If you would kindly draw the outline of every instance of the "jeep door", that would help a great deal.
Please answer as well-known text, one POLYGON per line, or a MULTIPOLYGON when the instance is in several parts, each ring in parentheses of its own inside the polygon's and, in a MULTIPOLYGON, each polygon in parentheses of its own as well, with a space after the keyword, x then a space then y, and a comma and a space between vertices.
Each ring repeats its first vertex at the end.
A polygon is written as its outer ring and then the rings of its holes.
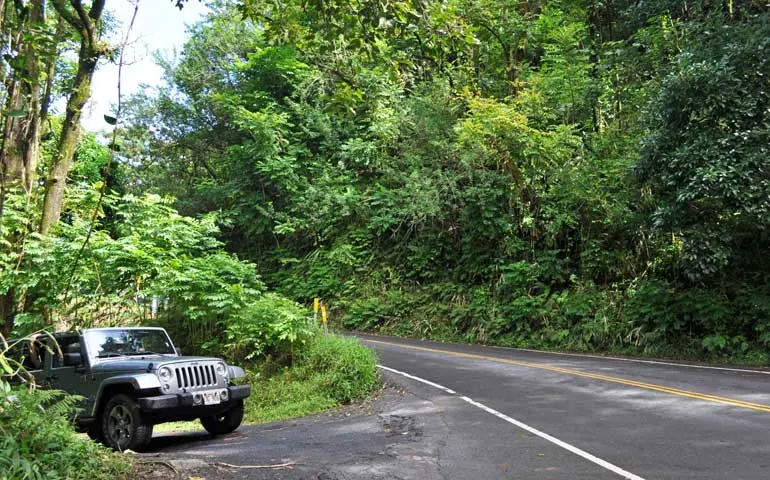
POLYGON ((86 398, 86 404, 82 406, 87 408, 93 401, 95 396, 95 383, 91 377, 86 358, 82 353, 80 338, 77 334, 67 334, 56 337, 59 349, 54 348, 54 354, 47 356, 45 382, 48 387, 62 390, 68 393, 82 396, 86 398))

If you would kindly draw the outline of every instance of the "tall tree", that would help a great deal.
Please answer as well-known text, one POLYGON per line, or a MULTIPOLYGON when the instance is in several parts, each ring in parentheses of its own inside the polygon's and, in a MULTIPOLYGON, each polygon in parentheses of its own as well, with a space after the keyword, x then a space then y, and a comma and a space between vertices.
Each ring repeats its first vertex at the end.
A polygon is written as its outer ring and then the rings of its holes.
POLYGON ((62 18, 78 32, 80 39, 80 50, 78 56, 78 65, 68 101, 59 142, 45 182, 45 193, 39 233, 47 234, 54 223, 59 219, 63 207, 66 179, 72 167, 74 155, 80 131, 80 120, 83 108, 91 95, 91 82, 99 59, 111 51, 109 44, 100 38, 99 28, 106 0, 94 0, 88 9, 82 0, 70 0, 69 4, 64 0, 53 0, 53 6, 62 18))
MULTIPOLYGON (((17 52, 16 57, 9 57, 10 74, 5 78, 6 94, 5 116, 0 151, 0 220, 4 214, 5 204, 9 190, 21 189, 28 202, 35 180, 39 156, 41 116, 45 107, 41 106, 41 61, 50 38, 46 25, 46 0, 32 0, 28 3, 17 1, 8 6, 8 12, 4 1, 0 6, 3 13, 2 28, 8 31, 9 50, 17 52), (15 27, 16 31, 11 35, 10 30, 15 27)), ((10 333, 17 306, 17 293, 15 288, 10 287, 0 290, 0 316, 3 320, 2 333, 10 333)), ((0 253, 17 252, 20 232, 0 232, 1 245, 0 253)))
POLYGON ((13 37, 11 47, 19 53, 11 62, 13 69, 7 80, 7 99, 0 160, 0 185, 3 198, 6 189, 14 185, 20 186, 29 194, 36 175, 40 137, 40 67, 41 48, 44 43, 42 36, 45 32, 45 0, 32 0, 28 5, 23 2, 14 2, 13 10, 18 24, 18 30, 13 37))

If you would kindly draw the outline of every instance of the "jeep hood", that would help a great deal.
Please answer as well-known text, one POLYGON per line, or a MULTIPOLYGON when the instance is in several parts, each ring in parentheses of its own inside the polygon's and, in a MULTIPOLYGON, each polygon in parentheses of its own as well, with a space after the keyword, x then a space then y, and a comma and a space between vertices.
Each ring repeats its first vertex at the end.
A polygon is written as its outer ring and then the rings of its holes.
POLYGON ((155 355, 151 356, 146 356, 120 357, 104 359, 99 359, 99 363, 95 364, 92 369, 94 373, 114 373, 119 372, 123 373, 136 372, 145 372, 154 371, 162 365, 167 365, 172 366, 173 364, 182 363, 206 361, 224 361, 220 359, 212 357, 201 357, 189 356, 177 357, 159 356, 155 355))

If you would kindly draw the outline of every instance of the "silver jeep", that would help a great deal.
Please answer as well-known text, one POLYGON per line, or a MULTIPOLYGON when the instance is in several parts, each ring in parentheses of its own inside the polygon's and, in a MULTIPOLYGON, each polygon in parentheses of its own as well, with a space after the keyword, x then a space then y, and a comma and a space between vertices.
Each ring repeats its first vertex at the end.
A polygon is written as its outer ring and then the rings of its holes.
POLYGON ((219 358, 181 356, 164 329, 143 327, 85 329, 79 332, 61 333, 38 337, 29 342, 24 357, 28 368, 38 383, 45 387, 59 389, 85 398, 83 409, 77 420, 77 426, 91 437, 117 450, 140 450, 150 441, 154 424, 172 421, 199 419, 206 430, 212 434, 224 434, 234 431, 242 422, 244 411, 243 400, 250 395, 250 385, 234 385, 232 380, 246 376, 242 368, 228 365, 219 358))

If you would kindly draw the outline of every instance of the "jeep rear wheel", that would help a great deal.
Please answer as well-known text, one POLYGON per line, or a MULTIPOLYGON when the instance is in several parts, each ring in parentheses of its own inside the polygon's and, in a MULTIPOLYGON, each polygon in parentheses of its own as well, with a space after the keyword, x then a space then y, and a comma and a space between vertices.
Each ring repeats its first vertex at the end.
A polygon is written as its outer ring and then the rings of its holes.
POLYGON ((150 441, 152 434, 152 425, 145 422, 135 400, 127 395, 123 394, 117 394, 108 400, 104 408, 100 419, 102 440, 108 446, 116 450, 121 451, 128 449, 138 451, 150 441))
POLYGON ((217 435, 229 433, 233 431, 239 427, 242 421, 244 413, 244 405, 242 400, 239 400, 233 407, 218 415, 203 417, 200 418, 201 423, 206 430, 213 435, 217 435))

